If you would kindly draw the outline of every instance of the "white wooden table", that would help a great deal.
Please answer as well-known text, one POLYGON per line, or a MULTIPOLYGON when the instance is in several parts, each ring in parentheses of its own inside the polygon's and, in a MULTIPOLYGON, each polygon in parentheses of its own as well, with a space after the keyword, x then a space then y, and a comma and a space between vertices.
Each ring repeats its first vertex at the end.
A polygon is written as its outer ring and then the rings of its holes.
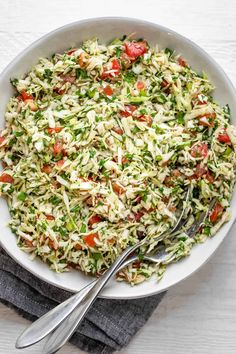
MULTIPOLYGON (((149 0, 121 0, 117 1, 101 0, 80 1, 72 0, 46 0, 34 1, 0 0, 0 70, 25 47, 43 34, 64 24, 83 18, 102 16, 127 16, 141 18, 167 26, 188 37, 197 43, 216 59, 236 86, 236 2, 232 0, 219 1, 215 0, 200 0, 196 1, 182 0, 165 0, 161 1, 149 0)), ((222 246, 207 265, 189 279, 170 290, 149 321, 122 353, 149 354, 155 353, 166 354, 236 354, 236 234, 236 225, 222 246)), ((14 348, 14 343, 17 336, 28 323, 23 319, 4 306, 0 304, 0 354, 14 354, 19 352, 14 348)), ((21 353, 37 354, 42 353, 42 346, 38 345, 34 348, 22 350, 21 353)), ((61 352, 65 354, 82 353, 76 348, 68 344, 61 352)))

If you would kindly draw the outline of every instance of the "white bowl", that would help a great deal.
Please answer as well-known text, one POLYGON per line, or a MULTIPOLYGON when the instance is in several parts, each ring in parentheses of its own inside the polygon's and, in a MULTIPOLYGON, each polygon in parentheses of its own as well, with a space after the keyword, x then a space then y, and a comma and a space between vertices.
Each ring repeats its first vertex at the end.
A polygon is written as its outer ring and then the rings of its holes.
MULTIPOLYGON (((231 109, 233 122, 236 126, 236 93, 230 81, 220 67, 208 54, 195 44, 181 35, 159 25, 135 19, 125 18, 96 18, 76 22, 60 28, 44 36, 32 44, 11 62, 0 76, 0 86, 1 98, 0 107, 1 127, 4 127, 4 114, 6 105, 10 97, 14 93, 9 79, 24 75, 38 61, 39 57, 49 56, 56 52, 62 52, 71 47, 80 45, 82 41, 97 36, 101 42, 107 42, 114 38, 135 32, 137 38, 145 38, 152 46, 157 44, 161 47, 168 47, 183 55, 194 69, 198 71, 204 70, 209 76, 215 86, 214 97, 222 104, 228 103, 231 109)), ((232 211, 232 219, 220 229, 213 239, 209 239, 203 244, 194 247, 190 256, 175 264, 169 266, 162 280, 158 283, 155 277, 139 285, 132 287, 125 283, 111 281, 103 292, 101 297, 123 299, 143 297, 164 291, 192 274, 204 264, 220 245, 232 225, 236 215, 236 194, 234 194, 231 205, 232 211)), ((58 287, 71 291, 78 291, 92 279, 77 271, 72 271, 68 273, 58 274, 49 269, 47 265, 38 259, 31 262, 28 255, 19 249, 16 244, 16 238, 7 225, 9 214, 6 202, 1 198, 0 203, 0 223, 1 227, 0 240, 1 244, 8 253, 25 268, 41 279, 58 287)))

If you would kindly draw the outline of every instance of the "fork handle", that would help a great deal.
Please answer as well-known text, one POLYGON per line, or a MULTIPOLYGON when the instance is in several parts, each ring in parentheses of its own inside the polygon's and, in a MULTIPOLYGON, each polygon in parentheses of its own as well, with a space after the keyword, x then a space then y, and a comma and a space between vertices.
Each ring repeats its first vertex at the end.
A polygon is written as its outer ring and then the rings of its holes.
MULTIPOLYGON (((51 310, 34 322, 24 330, 21 334, 17 339, 16 344, 16 348, 20 349, 28 347, 40 341, 57 328, 65 318, 69 316, 74 309, 80 304, 98 280, 97 278, 82 289, 78 292, 51 310)), ((137 256, 132 256, 122 263, 117 270, 117 272, 119 271, 137 259, 137 256)))
POLYGON ((109 280, 116 272, 126 257, 130 255, 136 248, 140 247, 140 244, 128 247, 117 259, 112 265, 93 285, 87 295, 77 308, 73 311, 71 315, 65 319, 65 320, 52 334, 49 338, 44 348, 45 354, 52 354, 57 352, 70 338, 94 302, 98 295, 109 280))

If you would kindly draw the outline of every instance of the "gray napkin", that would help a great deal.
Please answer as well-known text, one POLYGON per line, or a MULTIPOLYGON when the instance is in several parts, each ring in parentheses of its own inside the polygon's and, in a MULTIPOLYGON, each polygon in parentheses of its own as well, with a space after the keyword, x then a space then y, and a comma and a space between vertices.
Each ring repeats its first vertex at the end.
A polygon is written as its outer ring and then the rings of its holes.
MULTIPOLYGON (((136 300, 119 300, 97 299, 95 303, 78 329, 71 339, 71 343, 77 346, 82 350, 90 353, 99 354, 104 354, 111 353, 127 345, 131 339, 136 333, 145 323, 161 300, 164 293, 136 300)), ((39 279, 24 269, 6 254, 4 250, 0 248, 0 301, 10 307, 14 309, 21 315, 29 320, 33 321, 69 297, 71 293, 57 288, 39 279)))

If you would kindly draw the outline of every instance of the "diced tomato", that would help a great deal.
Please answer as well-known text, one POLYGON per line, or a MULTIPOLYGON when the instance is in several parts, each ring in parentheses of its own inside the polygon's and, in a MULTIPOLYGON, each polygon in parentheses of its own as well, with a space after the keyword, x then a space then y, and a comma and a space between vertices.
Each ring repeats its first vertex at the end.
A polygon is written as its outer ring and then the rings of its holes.
POLYGON ((70 50, 67 52, 67 55, 71 55, 78 49, 74 48, 70 50))
POLYGON ((116 194, 120 195, 126 192, 126 190, 121 184, 114 182, 112 185, 113 189, 116 194))
POLYGON ((176 177, 180 177, 181 176, 181 172, 177 169, 175 169, 172 171, 172 175, 176 177))
POLYGON ((173 185, 173 176, 166 176, 164 180, 164 184, 168 187, 174 186, 173 185))
POLYGON ((28 247, 33 247, 33 242, 27 239, 24 239, 24 244, 28 247))
POLYGON ((81 245, 77 243, 74 247, 76 250, 81 250, 82 248, 82 246, 81 245))
POLYGON ((201 98, 201 95, 197 95, 197 104, 200 105, 204 105, 208 102, 207 101, 201 98))
POLYGON ((137 84, 137 89, 139 90, 143 90, 146 86, 144 82, 140 81, 138 81, 137 84))
POLYGON ((212 183, 216 180, 215 179, 212 173, 208 170, 206 174, 206 179, 210 182, 208 183, 212 183))
POLYGON ((21 94, 23 101, 28 100, 32 100, 35 98, 33 96, 29 94, 24 90, 20 92, 22 93, 21 94))
POLYGON ((164 88, 169 86, 169 84, 165 79, 161 82, 161 86, 164 88))
POLYGON ((188 65, 186 61, 186 60, 181 57, 178 58, 178 63, 180 66, 187 67, 188 65))
POLYGON ((76 81, 76 77, 71 75, 62 75, 60 76, 63 81, 65 82, 74 83, 76 81))
POLYGON ((144 214, 144 213, 142 210, 134 214, 135 220, 135 221, 139 222, 142 217, 144 214))
POLYGON ((49 165, 47 164, 43 166, 41 170, 43 172, 47 174, 50 174, 52 171, 52 167, 49 165))
POLYGON ((118 60, 117 59, 113 59, 108 65, 112 65, 111 66, 110 68, 106 67, 104 69, 101 76, 104 80, 108 78, 110 78, 111 79, 120 74, 121 68, 121 66, 118 60), (113 70, 112 71, 112 72, 109 71, 113 70))
POLYGON ((194 145, 191 149, 191 156, 195 158, 199 158, 197 157, 203 158, 207 157, 208 153, 208 145, 205 143, 199 143, 201 144, 194 145))
POLYGON ((63 164, 64 166, 65 160, 61 159, 63 160, 60 160, 56 162, 56 166, 59 168, 62 168, 63 164))
POLYGON ((10 184, 14 183, 14 178, 10 175, 6 173, 2 173, 2 175, 0 177, 0 182, 5 183, 10 183, 10 184))
POLYGON ((146 115, 142 115, 136 118, 138 121, 147 123, 147 124, 150 128, 152 125, 152 121, 153 121, 151 117, 146 115))
POLYGON ((120 73, 121 67, 121 66, 118 60, 116 59, 114 59, 111 61, 112 65, 112 70, 116 71, 113 73, 116 75, 118 75, 120 73))
POLYGON ((98 223, 102 221, 103 219, 98 215, 93 215, 93 217, 92 215, 88 221, 88 225, 90 226, 94 226, 93 225, 98 223))
POLYGON ((231 142, 230 138, 226 132, 224 133, 219 134, 217 138, 219 142, 227 144, 231 144, 231 142))
POLYGON ((125 108, 125 110, 120 112, 120 113, 123 117, 127 117, 132 116, 132 115, 137 108, 135 105, 126 105, 125 108))
POLYGON ((214 127, 214 120, 216 116, 216 113, 214 112, 212 113, 208 113, 201 115, 200 115, 195 118, 199 119, 199 124, 203 126, 214 127))
POLYGON ((205 173, 206 175, 207 169, 204 165, 203 167, 200 163, 196 165, 195 174, 196 178, 199 178, 202 177, 205 173))
POLYGON ((129 163, 128 159, 126 157, 122 157, 122 165, 129 163))
POLYGON ((28 104, 29 107, 31 111, 37 111, 38 109, 38 107, 35 103, 33 99, 27 99, 24 101, 27 105, 28 104))
POLYGON ((223 211, 224 209, 220 203, 218 202, 217 202, 211 214, 210 215, 210 221, 213 223, 215 223, 217 220, 219 216, 223 211))
POLYGON ((63 95, 66 91, 65 89, 62 89, 58 87, 54 87, 53 90, 55 92, 59 94, 59 95, 63 95))
POLYGON ((139 57, 143 55, 147 52, 147 46, 145 42, 141 42, 142 41, 138 42, 126 42, 125 45, 125 52, 132 61, 136 60, 139 57))
POLYGON ((103 90, 104 94, 108 96, 111 96, 113 94, 113 90, 108 84, 103 90))
POLYGON ((0 136, 0 147, 2 144, 3 146, 6 141, 5 137, 0 136))
POLYGON ((63 151, 63 142, 61 140, 57 140, 53 147, 54 156, 55 155, 60 155, 63 151))
POLYGON ((98 238, 98 233, 91 233, 89 234, 85 236, 84 235, 84 240, 86 244, 90 247, 95 247, 96 245, 95 238, 99 239, 98 238))
POLYGON ((86 66, 87 62, 87 61, 89 58, 89 57, 88 53, 84 52, 83 52, 79 55, 78 62, 81 68, 84 68, 86 66))
POLYGON ((124 133, 124 132, 121 128, 117 127, 113 127, 112 130, 118 134, 121 135, 125 134, 124 133))
POLYGON ((46 219, 51 221, 56 219, 55 218, 53 215, 45 214, 46 219))
POLYGON ((53 128, 47 128, 48 133, 51 135, 55 133, 59 133, 62 129, 62 127, 57 127, 53 128))

